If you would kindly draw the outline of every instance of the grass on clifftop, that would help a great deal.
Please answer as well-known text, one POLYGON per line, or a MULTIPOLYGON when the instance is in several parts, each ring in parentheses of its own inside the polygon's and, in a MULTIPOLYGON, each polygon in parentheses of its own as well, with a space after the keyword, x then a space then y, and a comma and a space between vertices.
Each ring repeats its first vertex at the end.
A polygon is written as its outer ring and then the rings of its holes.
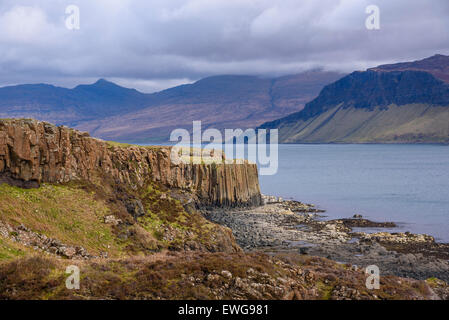
POLYGON ((113 141, 106 141, 107 145, 110 147, 119 147, 123 148, 136 147, 141 147, 149 149, 157 149, 164 148, 164 146, 151 145, 147 146, 148 145, 143 145, 128 143, 124 143, 113 141))
POLYGON ((125 148, 133 146, 134 146, 136 145, 125 143, 123 143, 111 141, 106 141, 107 145, 110 147, 120 147, 125 148))

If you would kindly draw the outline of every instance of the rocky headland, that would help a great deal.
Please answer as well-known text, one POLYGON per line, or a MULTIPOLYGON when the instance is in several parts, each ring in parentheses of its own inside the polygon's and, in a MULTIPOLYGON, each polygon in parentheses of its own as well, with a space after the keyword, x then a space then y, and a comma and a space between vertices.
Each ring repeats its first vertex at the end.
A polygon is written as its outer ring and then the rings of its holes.
POLYGON ((88 133, 78 131, 62 126, 58 127, 49 123, 28 119, 12 120, 0 120, 0 182, 6 182, 23 187, 38 187, 40 183, 67 183, 73 181, 88 181, 94 183, 110 180, 117 184, 125 185, 135 190, 141 188, 150 181, 157 182, 169 188, 187 191, 194 195, 197 203, 203 205, 234 206, 259 205, 261 201, 256 165, 248 163, 242 164, 203 164, 177 163, 171 159, 171 147, 144 147, 112 143, 90 137, 88 133))
POLYGON ((449 288, 443 280, 448 280, 447 245, 437 243, 429 236, 384 233, 374 234, 352 232, 353 227, 392 227, 392 223, 376 223, 362 218, 325 221, 320 218, 322 211, 303 203, 262 196, 259 189, 257 166, 248 162, 220 163, 186 163, 172 160, 171 147, 145 147, 108 142, 93 138, 86 133, 34 120, 10 119, 0 121, 0 299, 448 299, 449 288), (372 291, 366 288, 363 266, 376 263, 381 269, 381 289, 372 291), (82 276, 82 285, 79 291, 68 290, 65 285, 67 265, 78 265, 82 276))
POLYGON ((6 257, 26 254, 29 248, 63 258, 76 259, 87 259, 138 254, 149 254, 163 250, 193 250, 235 252, 241 251, 235 242, 229 229, 208 222, 196 209, 205 207, 245 207, 261 205, 261 198, 256 164, 246 163, 193 163, 176 161, 171 147, 145 147, 109 142, 90 137, 88 133, 31 119, 2 119, 0 125, 0 258, 3 250, 6 257))

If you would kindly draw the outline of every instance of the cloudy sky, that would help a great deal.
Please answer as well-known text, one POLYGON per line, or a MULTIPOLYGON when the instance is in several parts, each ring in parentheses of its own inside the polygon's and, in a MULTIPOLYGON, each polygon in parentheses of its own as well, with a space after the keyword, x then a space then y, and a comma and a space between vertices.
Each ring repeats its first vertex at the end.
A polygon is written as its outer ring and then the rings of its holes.
POLYGON ((305 70, 319 68, 349 72, 385 63, 420 59, 437 53, 449 54, 449 0, 204 0, 0 0, 0 85, 24 83, 49 83, 69 87, 82 83, 90 83, 99 78, 106 78, 123 85, 150 92, 199 79, 206 76, 221 74, 248 74, 271 76, 296 73, 305 70), (380 30, 369 30, 365 27, 366 7, 373 4, 380 8, 380 30), (80 12, 80 30, 70 30, 66 27, 67 5, 78 5, 80 12))

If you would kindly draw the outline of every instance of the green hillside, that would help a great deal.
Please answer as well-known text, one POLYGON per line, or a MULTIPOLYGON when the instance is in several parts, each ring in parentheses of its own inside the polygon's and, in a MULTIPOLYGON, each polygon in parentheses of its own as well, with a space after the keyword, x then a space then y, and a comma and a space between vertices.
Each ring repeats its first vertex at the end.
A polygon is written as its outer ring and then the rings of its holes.
POLYGON ((449 107, 434 107, 423 104, 411 104, 402 106, 392 105, 386 107, 378 107, 373 110, 363 109, 335 107, 323 113, 316 117, 294 123, 289 123, 280 126, 280 141, 287 143, 295 143, 299 142, 306 143, 449 143, 449 107))

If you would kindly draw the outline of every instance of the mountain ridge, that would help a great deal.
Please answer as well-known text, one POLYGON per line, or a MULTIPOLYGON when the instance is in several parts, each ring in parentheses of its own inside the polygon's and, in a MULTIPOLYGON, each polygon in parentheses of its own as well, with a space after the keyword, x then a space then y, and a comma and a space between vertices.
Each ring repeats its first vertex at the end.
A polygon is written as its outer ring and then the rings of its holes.
POLYGON ((449 143, 449 84, 430 72, 436 68, 427 69, 436 61, 445 61, 446 65, 440 66, 440 70, 449 70, 449 57, 438 55, 426 59, 413 62, 371 68, 365 71, 356 71, 324 87, 317 98, 306 104, 305 109, 274 121, 265 123, 259 128, 268 129, 278 128, 280 132, 280 141, 286 143, 407 143, 412 142, 449 143), (395 117, 394 121, 384 118, 389 116, 395 117), (433 114, 434 119, 429 119, 429 114, 433 114), (373 128, 364 131, 368 126, 373 128), (376 122, 381 117, 383 121, 376 122), (418 65, 421 70, 416 70, 418 65))
POLYGON ((435 77, 445 82, 449 83, 449 57, 441 54, 436 54, 430 57, 420 60, 410 62, 406 62, 391 64, 380 65, 380 66, 368 69, 374 71, 401 71, 408 70, 423 71, 427 72, 431 74, 435 77))
POLYGON ((307 101, 316 96, 324 85, 340 78, 343 74, 321 71, 311 71, 300 74, 274 78, 267 78, 245 75, 224 75, 207 77, 191 84, 186 84, 149 94, 122 87, 103 78, 90 85, 79 85, 71 89, 42 84, 11 86, 0 88, 0 117, 11 118, 33 118, 86 131, 97 137, 110 140, 133 141, 137 138, 141 141, 167 141, 171 130, 180 127, 190 129, 194 120, 201 120, 205 126, 219 128, 242 128, 255 127, 266 121, 275 119, 301 109, 307 101))

